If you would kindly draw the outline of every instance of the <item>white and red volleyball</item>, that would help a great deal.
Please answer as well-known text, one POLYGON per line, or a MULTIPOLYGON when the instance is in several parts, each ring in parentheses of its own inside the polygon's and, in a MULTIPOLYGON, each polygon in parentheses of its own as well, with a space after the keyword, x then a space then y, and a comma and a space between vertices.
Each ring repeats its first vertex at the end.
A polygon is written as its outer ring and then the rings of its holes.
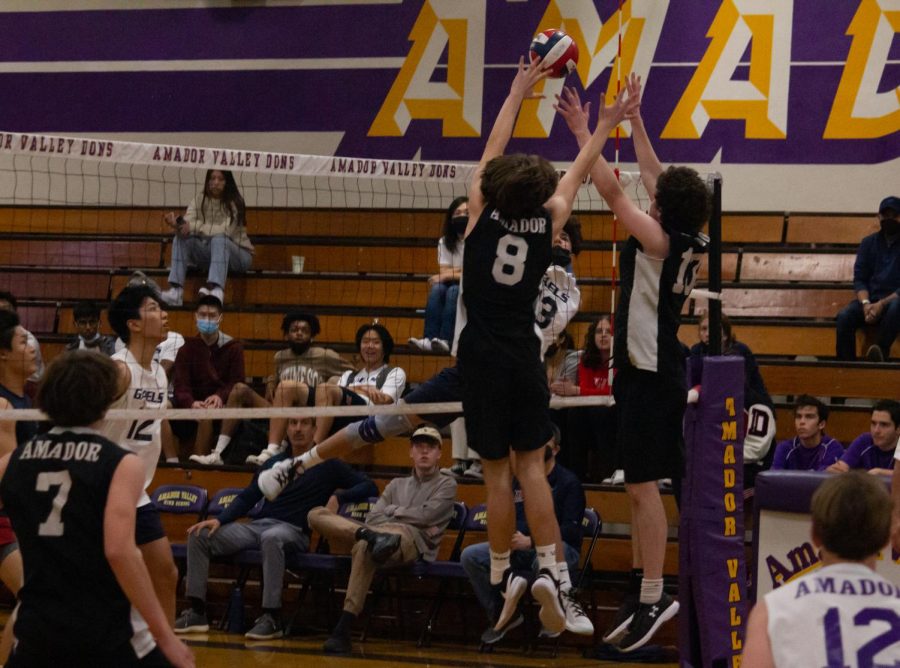
POLYGON ((542 58, 541 66, 550 69, 549 78, 562 78, 576 69, 578 58, 578 48, 574 40, 567 34, 561 30, 555 29, 548 29, 536 35, 531 43, 530 50, 530 56, 532 61, 538 58, 542 58))

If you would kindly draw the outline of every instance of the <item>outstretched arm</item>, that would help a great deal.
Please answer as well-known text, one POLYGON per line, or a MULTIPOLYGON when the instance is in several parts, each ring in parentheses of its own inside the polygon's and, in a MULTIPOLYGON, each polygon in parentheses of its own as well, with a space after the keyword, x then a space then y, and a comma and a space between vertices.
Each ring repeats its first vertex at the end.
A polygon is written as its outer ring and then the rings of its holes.
MULTIPOLYGON (((554 235, 558 234, 571 214, 572 206, 579 187, 601 155, 602 149, 610 133, 625 117, 634 101, 625 95, 619 95, 610 107, 605 105, 605 97, 601 96, 601 106, 597 125, 592 135, 587 129, 587 119, 590 103, 581 108, 577 93, 571 88, 565 89, 578 100, 578 110, 583 116, 583 130, 578 134, 580 151, 571 167, 560 180, 554 195, 548 203, 548 209, 553 213, 554 235)), ((554 106, 560 110, 560 103, 554 106)), ((557 99, 562 104, 561 99, 557 95, 557 99)))
POLYGON ((640 105, 642 89, 640 76, 632 73, 626 80, 626 86, 630 97, 636 100, 636 105, 630 109, 630 113, 625 116, 631 122, 632 130, 632 137, 640 170, 642 181, 647 192, 651 198, 655 198, 657 179, 664 169, 652 146, 640 113, 640 105))
POLYGON ((542 68, 540 58, 525 66, 524 57, 520 57, 517 73, 511 85, 510 91, 499 112, 485 146, 484 152, 476 170, 469 192, 469 224, 466 231, 467 236, 470 232, 485 206, 481 190, 481 176, 486 164, 495 157, 502 155, 512 134, 515 120, 523 100, 540 96, 533 94, 533 88, 536 83, 547 76, 548 71, 542 68))
MULTIPOLYGON (((639 209, 623 191, 612 169, 598 151, 597 158, 591 163, 590 174, 595 187, 619 220, 624 224, 630 234, 637 238, 647 255, 660 259, 667 257, 669 250, 669 239, 659 223, 650 216, 639 209)), ((580 146, 586 147, 598 132, 604 132, 604 138, 621 119, 614 106, 604 108, 601 112, 597 128, 592 137, 587 130, 589 104, 582 106, 577 92, 572 88, 565 88, 562 96, 558 96, 555 108, 565 120, 580 146)), ((623 116, 631 112, 633 107, 639 100, 632 97, 624 107, 623 116)))

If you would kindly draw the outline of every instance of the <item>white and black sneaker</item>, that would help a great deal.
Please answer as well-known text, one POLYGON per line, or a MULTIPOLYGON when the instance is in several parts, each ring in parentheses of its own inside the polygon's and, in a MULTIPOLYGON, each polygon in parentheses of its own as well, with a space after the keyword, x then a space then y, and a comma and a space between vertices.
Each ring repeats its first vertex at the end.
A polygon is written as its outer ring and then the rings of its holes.
POLYGON ((296 468, 298 462, 292 459, 288 459, 279 462, 270 468, 263 471, 259 475, 256 484, 267 500, 274 501, 287 485, 291 483, 298 474, 296 468))
POLYGON ((559 587, 559 583, 547 569, 541 569, 531 588, 532 595, 540 606, 539 618, 543 628, 552 634, 562 632, 566 627, 566 617, 562 602, 562 598, 559 587))
POLYGON ((561 592, 561 600, 565 615, 566 622, 565 625, 566 630, 572 633, 580 635, 593 635, 594 631, 594 627, 592 622, 586 613, 577 597, 576 592, 572 587, 561 592))
POLYGON ((628 628, 618 645, 619 650, 623 652, 631 652, 646 644, 663 623, 675 616, 679 609, 679 603, 669 595, 664 592, 658 602, 651 604, 640 603, 628 628))
POLYGON ((614 616, 613 620, 610 625, 604 633, 602 637, 603 642, 611 644, 615 644, 618 640, 627 630, 639 605, 639 596, 637 592, 626 593, 626 597, 614 616))
POLYGON ((507 568, 500 583, 494 586, 495 611, 499 610, 493 629, 504 634, 511 628, 509 624, 513 621, 517 611, 519 602, 527 587, 527 579, 515 574, 512 569, 507 568))

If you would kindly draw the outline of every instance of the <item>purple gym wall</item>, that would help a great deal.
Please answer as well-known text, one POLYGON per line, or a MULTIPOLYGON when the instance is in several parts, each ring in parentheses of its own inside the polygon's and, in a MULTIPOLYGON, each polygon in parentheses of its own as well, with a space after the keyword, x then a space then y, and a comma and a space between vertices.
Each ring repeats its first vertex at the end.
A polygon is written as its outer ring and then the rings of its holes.
MULTIPOLYGON (((578 73, 569 79, 596 108, 601 92, 615 92, 619 72, 638 71, 645 80, 643 115, 662 161, 695 164, 726 173, 726 208, 872 211, 900 161, 900 41, 894 38, 900 23, 896 0, 858 0, 830 3, 824 12, 820 0, 726 0, 702 3, 691 0, 628 0, 619 14, 615 1, 502 2, 498 0, 389 0, 379 3, 285 1, 277 6, 237 6, 216 0, 175 3, 153 0, 134 5, 108 0, 53 0, 42 3, 9 2, 28 11, 0 9, 5 37, 0 46, 0 130, 76 135, 364 157, 460 161, 477 161, 490 125, 508 90, 515 62, 538 30, 561 25, 575 37, 581 52, 578 73), (616 59, 620 17, 623 58, 616 59), (808 165, 830 166, 811 173, 808 165)), ((576 145, 552 108, 552 95, 563 83, 558 80, 546 84, 547 99, 524 105, 510 149, 541 153, 562 163, 574 157, 576 145)), ((634 161, 631 142, 622 141, 621 161, 634 161)))
POLYGON ((747 612, 746 575, 743 512, 743 437, 744 431, 743 394, 744 360, 739 357, 709 357, 692 360, 702 366, 702 370, 693 369, 690 377, 701 378, 700 402, 688 406, 685 417, 686 476, 683 480, 679 537, 679 600, 682 606, 679 616, 679 650, 681 666, 738 666, 742 652, 747 612))

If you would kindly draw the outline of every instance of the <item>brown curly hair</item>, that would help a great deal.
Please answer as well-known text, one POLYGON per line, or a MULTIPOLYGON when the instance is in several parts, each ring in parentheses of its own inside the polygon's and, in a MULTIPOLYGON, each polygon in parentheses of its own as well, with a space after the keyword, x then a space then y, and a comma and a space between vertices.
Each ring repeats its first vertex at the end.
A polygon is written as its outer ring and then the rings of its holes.
POLYGON ((481 189, 486 203, 498 209, 503 216, 512 219, 530 215, 547 201, 555 192, 559 178, 557 172, 550 162, 538 155, 512 154, 495 157, 487 163, 482 174, 481 189))
POLYGON ((662 224, 666 227, 688 234, 694 234, 700 231, 708 219, 711 211, 711 202, 708 188, 697 172, 691 168, 670 166, 658 177, 656 191, 656 203, 659 210, 662 224))

